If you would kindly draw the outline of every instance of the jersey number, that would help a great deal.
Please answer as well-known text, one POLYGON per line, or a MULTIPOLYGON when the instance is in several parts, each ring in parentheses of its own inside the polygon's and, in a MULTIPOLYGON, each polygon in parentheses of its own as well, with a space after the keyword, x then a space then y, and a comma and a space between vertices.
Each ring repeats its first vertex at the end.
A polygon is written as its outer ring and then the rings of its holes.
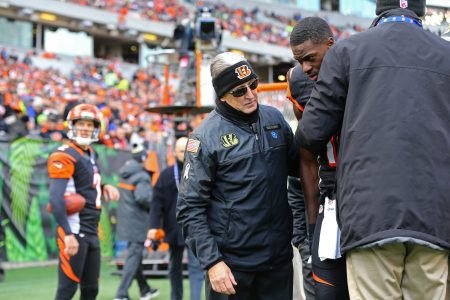
POLYGON ((101 179, 101 175, 98 173, 94 173, 93 178, 93 184, 97 192, 96 202, 96 208, 99 209, 101 208, 101 198, 102 194, 101 179))

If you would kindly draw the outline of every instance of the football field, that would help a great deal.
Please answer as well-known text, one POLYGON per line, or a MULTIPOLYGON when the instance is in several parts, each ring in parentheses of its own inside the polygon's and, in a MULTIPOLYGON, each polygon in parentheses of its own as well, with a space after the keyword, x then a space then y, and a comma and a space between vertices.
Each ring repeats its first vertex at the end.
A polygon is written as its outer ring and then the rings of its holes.
MULTIPOLYGON (((0 300, 25 300, 29 299, 38 300, 47 300, 54 299, 56 289, 57 269, 55 265, 53 266, 15 269, 11 269, 5 270, 5 280, 0 283, 0 300)), ((109 261, 102 261, 102 265, 100 279, 100 290, 97 299, 102 300, 110 300, 114 299, 116 290, 120 281, 120 277, 110 274, 116 268, 110 265, 109 261)), ((154 288, 158 288, 160 292, 159 296, 153 299, 158 299, 165 300, 170 299, 170 286, 168 278, 161 278, 155 279, 151 278, 146 281, 154 288)), ((139 299, 138 285, 134 282, 129 291, 129 296, 133 299, 139 299)), ((189 282, 187 278, 184 281, 184 299, 189 299, 189 282)), ((79 299, 78 292, 73 299, 79 299)))

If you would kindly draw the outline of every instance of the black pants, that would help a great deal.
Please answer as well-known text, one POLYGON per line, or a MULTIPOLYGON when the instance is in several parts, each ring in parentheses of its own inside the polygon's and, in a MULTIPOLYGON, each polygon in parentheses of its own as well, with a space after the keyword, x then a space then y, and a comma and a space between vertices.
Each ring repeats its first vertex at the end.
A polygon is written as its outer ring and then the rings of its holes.
POLYGON ((136 279, 138 284, 141 296, 145 295, 150 289, 143 274, 142 261, 144 246, 144 242, 128 242, 127 249, 127 255, 122 275, 120 284, 116 294, 116 298, 128 298, 128 290, 132 283, 133 279, 136 279))
MULTIPOLYGON (((185 246, 170 245, 169 277, 171 286, 171 300, 183 300, 183 255, 185 246)), ((203 282, 204 282, 204 272, 199 263, 192 252, 187 248, 188 258, 188 265, 190 289, 190 300, 200 300, 201 298, 203 282)))
POLYGON ((57 242, 59 250, 58 285, 56 297, 55 299, 59 300, 72 299, 77 289, 79 283, 80 285, 80 299, 85 300, 95 299, 98 293, 98 284, 100 269, 100 246, 98 236, 94 235, 76 234, 75 236, 79 244, 79 248, 78 253, 74 256, 70 257, 64 253, 64 240, 65 234, 61 227, 57 228, 57 242))
POLYGON ((319 243, 321 227, 324 217, 323 212, 318 215, 314 234, 312 250, 312 264, 313 278, 315 282, 315 296, 316 300, 345 300, 349 299, 349 295, 347 283, 345 255, 338 259, 326 259, 322 261, 319 259, 318 254, 319 243))
POLYGON ((209 300, 292 300, 293 294, 293 270, 292 263, 290 260, 285 266, 267 271, 255 272, 248 272, 232 271, 234 277, 237 283, 234 287, 236 291, 236 295, 227 295, 213 292, 209 278, 206 281, 206 299, 209 300))

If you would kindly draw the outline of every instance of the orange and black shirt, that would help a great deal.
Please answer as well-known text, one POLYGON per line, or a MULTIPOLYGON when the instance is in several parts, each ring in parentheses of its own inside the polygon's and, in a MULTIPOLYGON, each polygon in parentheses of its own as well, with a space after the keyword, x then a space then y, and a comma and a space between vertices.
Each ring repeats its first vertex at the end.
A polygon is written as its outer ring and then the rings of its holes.
POLYGON ((97 161, 97 156, 94 150, 90 147, 85 151, 78 147, 73 143, 69 143, 59 147, 49 156, 47 165, 50 181, 50 202, 52 206, 52 211, 58 224, 63 228, 66 233, 78 233, 97 234, 97 230, 100 217, 101 201, 101 177, 97 161), (78 213, 71 215, 67 215, 64 204, 62 206, 64 194, 71 194, 77 193, 83 196, 86 200, 85 207, 78 213))

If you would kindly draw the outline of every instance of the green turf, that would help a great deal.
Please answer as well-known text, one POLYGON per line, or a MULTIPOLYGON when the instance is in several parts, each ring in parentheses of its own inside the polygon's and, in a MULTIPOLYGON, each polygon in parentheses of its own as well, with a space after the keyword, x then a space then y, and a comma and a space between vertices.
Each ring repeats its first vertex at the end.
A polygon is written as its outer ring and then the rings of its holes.
MULTIPOLYGON (((47 267, 40 267, 16 269, 10 269, 5 271, 5 280, 0 283, 0 300, 42 300, 47 300, 54 299, 56 289, 57 271, 56 265, 47 267)), ((113 300, 119 283, 121 277, 110 275, 114 268, 107 261, 103 261, 102 264, 100 280, 100 289, 97 300, 113 300)), ((168 278, 156 279, 151 278, 147 280, 151 287, 160 289, 160 295, 154 299, 166 300, 170 299, 170 287, 168 278)), ((137 284, 134 282, 129 291, 129 296, 133 299, 139 299, 139 292, 137 284)), ((189 299, 189 283, 187 279, 184 280, 184 299, 189 299)), ((80 299, 78 293, 73 299, 80 299)))

